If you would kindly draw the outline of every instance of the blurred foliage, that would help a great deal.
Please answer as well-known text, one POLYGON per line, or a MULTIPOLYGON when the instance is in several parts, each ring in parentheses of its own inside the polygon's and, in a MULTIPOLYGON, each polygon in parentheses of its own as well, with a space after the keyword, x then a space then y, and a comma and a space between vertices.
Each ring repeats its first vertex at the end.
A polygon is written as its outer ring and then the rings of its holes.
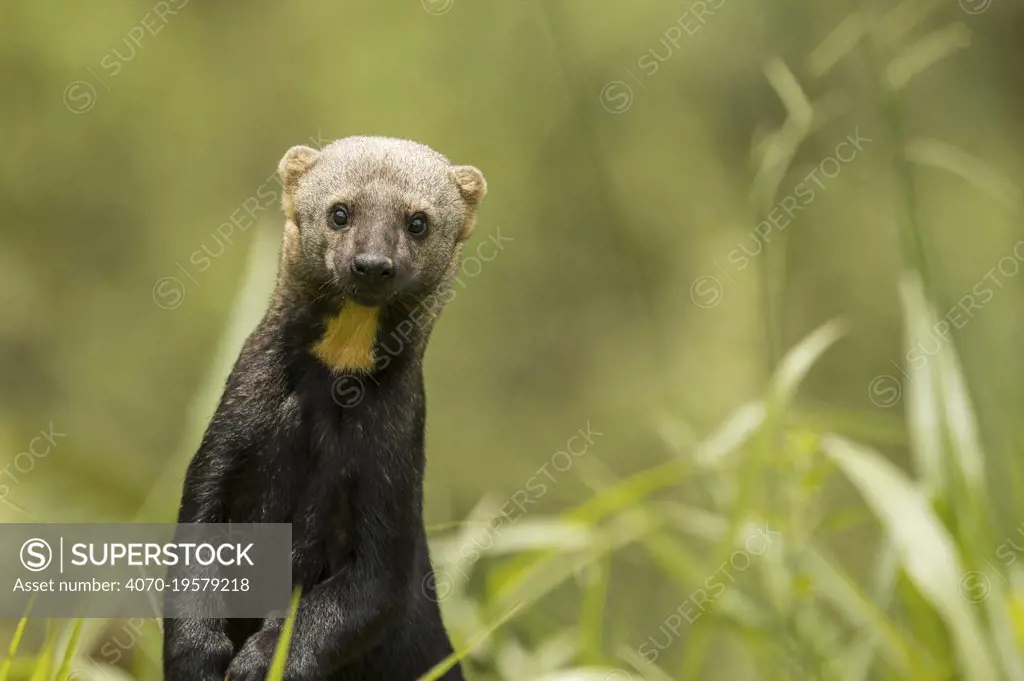
MULTIPOLYGON (((272 286, 281 224, 272 172, 286 148, 359 133, 415 138, 485 171, 490 187, 454 300, 434 335, 426 364, 429 399, 427 505, 448 622, 472 678, 685 679, 1021 679, 1024 620, 1020 576, 998 551, 1019 532, 1024 359, 1016 349, 1024 327, 1021 209, 1024 10, 1009 0, 619 2, 412 0, 361 3, 116 2, 97 7, 7 3, 0 27, 0 121, 8 148, 0 167, 0 293, 5 319, 0 326, 0 513, 7 522, 172 518, 183 472, 242 340, 258 319, 272 286), (707 605, 691 606, 693 597, 764 523, 782 538, 707 605), (561 457, 580 430, 593 434, 584 456, 561 457), (870 139, 848 162, 837 146, 850 137, 870 139), (45 457, 26 449, 43 432, 54 440, 45 457)), ((156 627, 117 622, 33 622, 11 622, 12 651, 0 677, 158 678, 156 627)))

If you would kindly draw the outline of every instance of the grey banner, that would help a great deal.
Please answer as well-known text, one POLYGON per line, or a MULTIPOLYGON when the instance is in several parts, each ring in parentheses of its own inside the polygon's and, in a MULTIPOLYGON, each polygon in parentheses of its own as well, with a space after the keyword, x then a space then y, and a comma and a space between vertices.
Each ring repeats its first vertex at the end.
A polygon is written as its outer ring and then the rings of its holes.
POLYGON ((0 524, 0 617, 21 617, 28 611, 31 617, 254 617, 279 616, 287 612, 291 591, 291 524, 0 524))

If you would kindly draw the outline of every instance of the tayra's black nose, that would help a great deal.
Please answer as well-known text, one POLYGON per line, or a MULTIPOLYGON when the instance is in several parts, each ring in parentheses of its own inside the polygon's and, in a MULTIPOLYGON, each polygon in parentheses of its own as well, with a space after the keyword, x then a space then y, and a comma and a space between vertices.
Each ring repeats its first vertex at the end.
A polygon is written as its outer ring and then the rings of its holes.
POLYGON ((380 281, 388 279, 394 275, 394 265, 391 259, 383 256, 374 254, 363 253, 355 256, 352 265, 352 271, 356 276, 369 281, 380 281))

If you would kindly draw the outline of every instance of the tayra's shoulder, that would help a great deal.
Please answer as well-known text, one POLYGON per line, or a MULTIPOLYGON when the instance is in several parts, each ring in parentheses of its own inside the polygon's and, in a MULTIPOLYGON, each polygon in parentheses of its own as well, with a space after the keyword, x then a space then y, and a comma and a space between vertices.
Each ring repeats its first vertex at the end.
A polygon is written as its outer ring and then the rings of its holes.
POLYGON ((268 417, 268 410, 274 410, 276 405, 283 403, 293 391, 295 369, 287 341, 278 324, 268 314, 246 339, 226 381, 224 393, 218 411, 247 420, 268 417))

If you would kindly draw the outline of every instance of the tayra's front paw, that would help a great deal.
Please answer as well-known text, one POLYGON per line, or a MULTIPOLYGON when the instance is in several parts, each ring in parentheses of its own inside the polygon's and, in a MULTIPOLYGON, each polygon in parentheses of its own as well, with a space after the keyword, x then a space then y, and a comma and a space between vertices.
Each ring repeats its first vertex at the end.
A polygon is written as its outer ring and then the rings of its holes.
POLYGON ((228 669, 227 681, 262 681, 266 678, 272 663, 279 633, 275 631, 259 631, 249 638, 232 661, 228 669))
POLYGON ((233 646, 227 636, 222 633, 211 633, 206 636, 179 636, 165 653, 165 681, 222 681, 232 658, 233 646))

